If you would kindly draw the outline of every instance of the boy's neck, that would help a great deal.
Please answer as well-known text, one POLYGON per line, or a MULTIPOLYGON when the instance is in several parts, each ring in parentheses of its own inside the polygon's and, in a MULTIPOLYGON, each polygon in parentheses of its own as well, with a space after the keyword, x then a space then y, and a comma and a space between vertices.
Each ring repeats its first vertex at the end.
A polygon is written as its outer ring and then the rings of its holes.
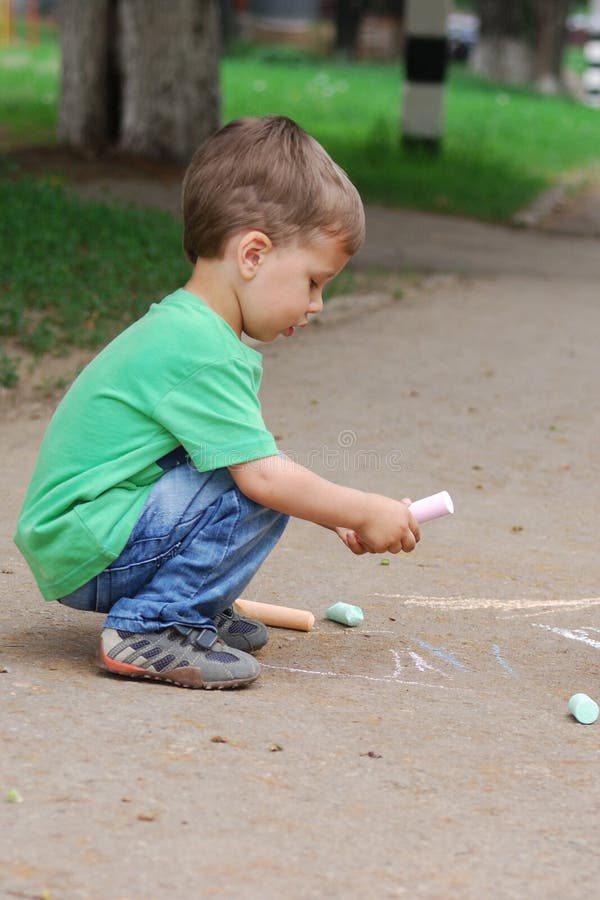
POLYGON ((221 259, 204 259, 197 261, 191 276, 183 288, 199 298, 227 323, 241 340, 242 328, 242 317, 235 289, 229 276, 227 260, 221 259))

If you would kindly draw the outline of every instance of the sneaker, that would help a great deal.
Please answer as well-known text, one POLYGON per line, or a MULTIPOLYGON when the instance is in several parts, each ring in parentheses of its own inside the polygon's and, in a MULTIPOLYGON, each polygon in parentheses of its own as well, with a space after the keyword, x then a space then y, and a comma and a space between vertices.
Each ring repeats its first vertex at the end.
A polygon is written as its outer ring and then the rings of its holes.
POLYGON ((104 628, 101 634, 97 652, 97 661, 99 666, 115 674, 159 680, 190 688, 218 689, 239 687, 250 683, 258 677, 260 670, 258 662, 247 654, 224 644, 211 629, 197 629, 175 625, 158 632, 140 633, 104 628))
POLYGON ((217 629, 219 638, 229 646, 237 649, 252 653, 263 647, 267 642, 269 637, 267 629, 264 624, 256 620, 240 615, 230 607, 213 618, 217 629))

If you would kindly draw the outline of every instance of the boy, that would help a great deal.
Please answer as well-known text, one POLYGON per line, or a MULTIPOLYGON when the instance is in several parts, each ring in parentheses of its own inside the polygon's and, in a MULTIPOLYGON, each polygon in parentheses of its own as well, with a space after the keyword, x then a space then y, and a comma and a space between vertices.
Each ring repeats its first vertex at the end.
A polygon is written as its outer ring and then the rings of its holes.
POLYGON ((187 284, 157 304, 105 348, 78 377, 58 407, 46 433, 14 539, 30 565, 44 597, 72 607, 108 614, 98 644, 98 665, 116 674, 161 680, 192 688, 224 688, 247 685, 261 670, 252 654, 268 640, 264 625, 233 613, 231 606, 280 537, 290 514, 334 529, 353 553, 412 551, 420 534, 406 502, 335 485, 279 454, 275 441, 264 425, 257 395, 262 372, 260 354, 242 341, 242 334, 265 342, 290 335, 322 309, 322 290, 359 248, 364 236, 364 212, 356 189, 319 144, 288 118, 272 116, 234 121, 209 138, 194 155, 183 183, 184 249, 194 269, 187 284))

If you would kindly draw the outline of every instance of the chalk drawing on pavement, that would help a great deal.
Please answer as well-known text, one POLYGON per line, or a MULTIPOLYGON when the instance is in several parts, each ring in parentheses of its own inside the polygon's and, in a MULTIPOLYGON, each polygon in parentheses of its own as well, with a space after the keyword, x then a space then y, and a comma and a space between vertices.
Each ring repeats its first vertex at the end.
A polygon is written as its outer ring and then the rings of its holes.
POLYGON ((497 644, 493 644, 492 649, 495 657, 500 666, 511 676, 516 677, 516 674, 512 668, 506 660, 502 656, 500 648, 497 644))
MULTIPOLYGON (((342 679, 357 680, 387 684, 394 684, 438 688, 443 689, 445 685, 405 678, 401 655, 403 651, 392 650, 390 650, 394 660, 394 670, 390 675, 378 676, 363 674, 337 672, 329 670, 321 670, 278 665, 262 662, 261 668, 285 671, 290 673, 342 679)), ((439 671, 426 664, 425 668, 434 671, 439 671)), ((425 670, 417 667, 419 672, 425 670)))
POLYGON ((397 593, 382 593, 376 592, 371 596, 400 600, 406 606, 418 606, 437 609, 460 610, 490 609, 503 610, 543 610, 549 608, 553 610, 563 610, 584 608, 594 605, 600 605, 600 597, 589 598, 546 600, 538 598, 517 598, 509 599, 474 597, 464 597, 459 595, 439 596, 410 595, 397 593))
POLYGON ((535 627, 544 629, 553 633, 572 640, 581 642, 600 650, 600 640, 590 637, 589 632, 599 632, 600 629, 590 627, 584 628, 579 628, 571 629, 552 626, 540 623, 530 623, 535 627))

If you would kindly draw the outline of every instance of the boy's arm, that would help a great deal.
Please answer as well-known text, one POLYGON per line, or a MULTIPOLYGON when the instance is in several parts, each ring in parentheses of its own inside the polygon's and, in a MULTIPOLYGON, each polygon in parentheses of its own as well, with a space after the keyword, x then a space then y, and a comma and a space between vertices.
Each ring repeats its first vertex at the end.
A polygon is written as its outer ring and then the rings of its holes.
POLYGON ((332 529, 343 528, 353 531, 364 549, 374 553, 412 551, 420 537, 418 525, 404 502, 334 484, 284 456, 272 456, 230 467, 231 474, 238 488, 249 498, 262 505, 290 515, 317 523, 332 529))

